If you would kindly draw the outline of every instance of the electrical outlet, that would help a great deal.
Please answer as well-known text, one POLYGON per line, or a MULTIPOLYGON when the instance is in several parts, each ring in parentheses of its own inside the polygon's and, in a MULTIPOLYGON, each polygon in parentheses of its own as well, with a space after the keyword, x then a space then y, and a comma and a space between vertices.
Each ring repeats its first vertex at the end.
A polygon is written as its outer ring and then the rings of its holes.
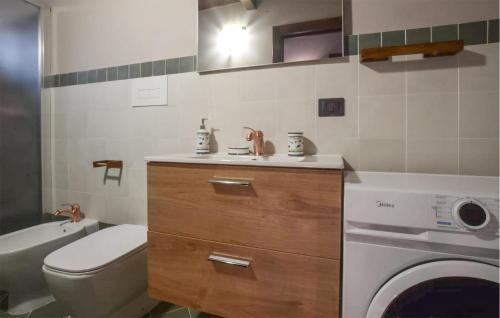
POLYGON ((326 117, 333 116, 338 117, 345 116, 345 99, 343 98, 327 98, 325 99, 319 99, 318 106, 318 113, 319 117, 326 117))

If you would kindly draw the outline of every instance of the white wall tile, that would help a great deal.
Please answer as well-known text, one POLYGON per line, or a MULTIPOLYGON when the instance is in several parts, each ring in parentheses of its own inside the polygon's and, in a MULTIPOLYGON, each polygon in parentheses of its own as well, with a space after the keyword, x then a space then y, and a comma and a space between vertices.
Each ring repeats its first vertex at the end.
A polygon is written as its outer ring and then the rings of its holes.
POLYGON ((220 73, 216 74, 206 75, 209 79, 210 91, 210 99, 212 104, 218 106, 216 105, 235 103, 239 101, 239 86, 243 84, 236 80, 237 76, 232 72, 227 73, 220 73))
POLYGON ((498 138, 499 134, 499 95, 497 90, 492 92, 472 92, 462 93, 460 96, 460 138, 498 138))
POLYGON ((382 96, 378 96, 360 97, 359 108, 360 139, 403 139, 405 134, 405 95, 384 95, 382 96))
POLYGON ((66 117, 67 123, 67 139, 74 139, 85 138, 87 135, 87 127, 86 123, 87 119, 85 110, 81 110, 79 111, 69 112, 66 117))
MULTIPOLYGON (((309 141, 307 150, 323 154, 337 153, 344 156, 348 168, 363 170, 498 175, 498 70, 493 69, 498 63, 498 44, 467 46, 466 51, 458 58, 428 59, 402 58, 387 62, 359 64, 358 57, 349 58, 347 62, 310 66, 300 66, 203 75, 188 73, 169 76, 169 106, 130 108, 129 80, 83 85, 53 89, 51 143, 53 158, 53 206, 73 200, 81 200, 94 218, 111 223, 146 223, 146 165, 143 156, 183 152, 194 153, 196 132, 202 117, 208 118, 207 127, 214 130, 213 148, 225 153, 230 145, 251 145, 245 139, 246 131, 241 127, 248 126, 263 130, 274 151, 284 154, 287 150, 287 131, 302 130, 309 141), (317 98, 345 97, 346 117, 318 117, 317 98), (92 160, 122 159, 125 165, 120 182, 104 176, 105 169, 92 169, 92 160), (461 139, 459 147, 459 137, 484 139, 461 139)), ((110 169, 109 173, 116 176, 118 170, 110 169)))
POLYGON ((499 176, 499 139, 460 139, 460 174, 472 175, 499 176))
POLYGON ((317 148, 318 154, 342 154, 345 164, 345 169, 360 169, 360 140, 357 138, 339 138, 333 135, 326 134, 318 135, 318 140, 316 144, 317 148))
POLYGON ((359 169, 363 171, 378 171, 401 172, 405 171, 405 144, 404 140, 377 139, 363 140, 360 140, 360 158, 359 169))
POLYGON ((458 174, 458 143, 457 139, 428 139, 424 140, 407 140, 407 171, 417 173, 457 174, 458 174))
POLYGON ((357 57, 353 57, 347 62, 316 65, 316 74, 315 78, 316 84, 316 98, 330 98, 350 96, 358 96, 358 71, 359 63, 357 57))
POLYGON ((407 92, 410 94, 419 93, 440 92, 438 93, 453 92, 458 92, 458 58, 455 56, 449 56, 445 57, 441 57, 418 59, 409 59, 407 63, 407 92))
POLYGON ((276 76, 277 90, 276 92, 278 100, 305 100, 314 98, 315 94, 315 70, 314 66, 295 66, 291 67, 285 67, 276 71, 276 76))
POLYGON ((460 68, 459 67, 460 81, 460 92, 481 91, 499 91, 499 46, 498 42, 493 44, 483 45, 466 46, 464 50, 458 55, 460 68))
POLYGON ((405 73, 406 67, 405 62, 397 62, 387 61, 385 62, 379 62, 363 63, 359 65, 359 95, 362 96, 389 95, 405 95, 405 73))
POLYGON ((103 138, 109 136, 110 126, 114 124, 111 120, 111 112, 107 110, 90 110, 86 112, 86 136, 89 138, 103 138))
POLYGON ((447 138, 458 138, 458 94, 440 93, 438 94, 409 94, 407 98, 407 126, 407 137, 410 139, 424 139, 447 138))
POLYGON ((168 77, 168 106, 179 106, 189 104, 198 104, 209 105, 211 102, 209 79, 209 77, 192 72, 188 73, 183 73, 165 76, 168 77))
POLYGON ((244 102, 247 101, 275 100, 277 96, 276 86, 277 87, 276 73, 277 73, 275 69, 261 69, 259 70, 250 70, 239 72, 237 74, 237 81, 240 83, 239 88, 239 100, 244 102))

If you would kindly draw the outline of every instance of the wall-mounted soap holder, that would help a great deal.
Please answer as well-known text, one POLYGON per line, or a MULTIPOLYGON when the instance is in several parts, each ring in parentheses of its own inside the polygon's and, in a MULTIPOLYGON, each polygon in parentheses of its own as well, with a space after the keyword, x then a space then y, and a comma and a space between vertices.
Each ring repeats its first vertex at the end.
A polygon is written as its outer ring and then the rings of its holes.
POLYGON ((102 167, 106 167, 107 169, 111 168, 115 168, 122 169, 123 167, 123 161, 121 160, 101 160, 99 161, 93 161, 93 167, 95 168, 102 167))

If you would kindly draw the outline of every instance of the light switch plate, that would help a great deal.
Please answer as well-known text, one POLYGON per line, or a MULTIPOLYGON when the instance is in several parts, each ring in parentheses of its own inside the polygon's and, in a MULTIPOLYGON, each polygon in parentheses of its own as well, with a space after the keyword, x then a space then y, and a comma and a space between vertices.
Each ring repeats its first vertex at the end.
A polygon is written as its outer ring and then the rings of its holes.
POLYGON ((153 77, 149 77, 143 78, 133 79, 131 83, 131 99, 132 107, 157 106, 164 105, 168 105, 168 77, 164 76, 157 76, 153 77))
POLYGON ((345 99, 343 98, 326 98, 324 99, 319 99, 318 106, 318 113, 319 117, 326 117, 333 116, 338 117, 345 116, 345 99))

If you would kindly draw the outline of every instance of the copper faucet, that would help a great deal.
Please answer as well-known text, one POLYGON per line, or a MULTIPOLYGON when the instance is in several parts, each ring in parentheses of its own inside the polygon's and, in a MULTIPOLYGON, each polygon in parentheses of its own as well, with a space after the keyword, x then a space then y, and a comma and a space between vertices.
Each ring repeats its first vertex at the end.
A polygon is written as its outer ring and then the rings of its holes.
POLYGON ((81 219, 81 212, 80 205, 78 204, 63 204, 63 206, 67 206, 70 208, 64 209, 58 209, 53 213, 55 216, 62 215, 70 217, 72 223, 76 223, 80 221, 81 219))
POLYGON ((253 141, 253 153, 258 156, 262 156, 264 153, 264 141, 263 136, 264 136, 263 132, 259 130, 257 131, 249 127, 244 127, 245 129, 249 129, 250 131, 246 138, 248 142, 249 141, 253 141))

